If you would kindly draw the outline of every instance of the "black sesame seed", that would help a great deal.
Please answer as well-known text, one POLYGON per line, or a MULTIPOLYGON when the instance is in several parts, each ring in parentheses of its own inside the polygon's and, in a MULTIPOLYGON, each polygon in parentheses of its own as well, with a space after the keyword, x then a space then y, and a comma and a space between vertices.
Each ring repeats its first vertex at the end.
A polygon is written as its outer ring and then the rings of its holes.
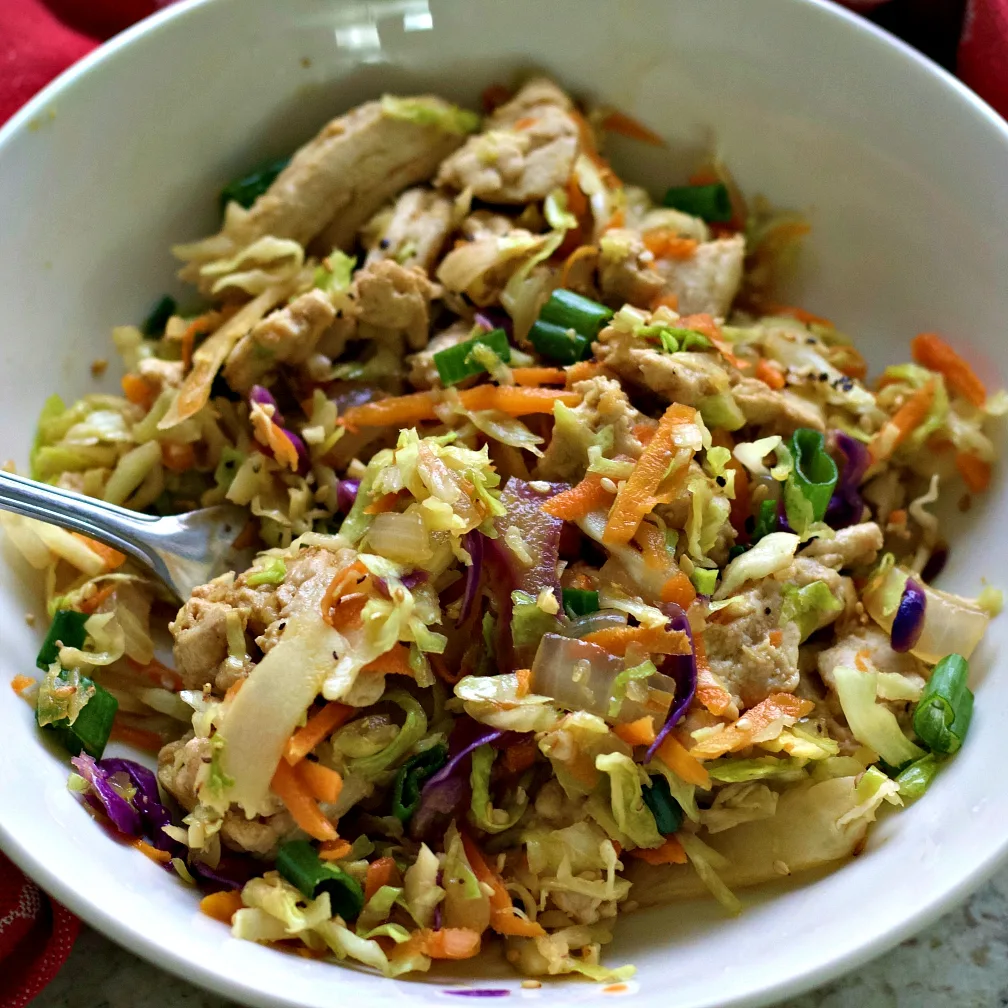
POLYGON ((827 373, 820 373, 819 378, 819 380, 824 382, 828 380, 829 376, 827 373))
POLYGON ((388 238, 382 238, 379 243, 379 247, 383 250, 388 249, 391 243, 388 238))
POLYGON ((772 610, 769 606, 764 609, 765 615, 771 615, 772 610))
POLYGON ((807 344, 811 345, 816 343, 816 341, 815 337, 809 336, 811 337, 807 337, 806 342, 807 344))
POLYGON ((717 476, 715 481, 719 487, 724 487, 727 481, 725 477, 721 475, 717 476))

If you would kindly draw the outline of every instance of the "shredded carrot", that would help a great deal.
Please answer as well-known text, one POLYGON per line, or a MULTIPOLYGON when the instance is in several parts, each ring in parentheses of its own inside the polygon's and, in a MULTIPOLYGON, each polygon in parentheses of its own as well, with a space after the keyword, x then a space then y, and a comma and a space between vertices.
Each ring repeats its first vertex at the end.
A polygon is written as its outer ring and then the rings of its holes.
POLYGON ((151 753, 159 753, 164 745, 164 740, 160 735, 152 731, 137 728, 124 724, 114 723, 109 736, 111 741, 119 741, 151 753))
POLYGON ((359 629, 362 625, 362 612, 369 599, 368 595, 363 592, 358 592, 345 595, 338 600, 327 615, 326 622, 336 630, 343 634, 359 629))
POLYGON ((235 913, 244 907, 240 891, 232 890, 223 890, 206 896, 199 902, 200 910, 208 916, 225 924, 230 924, 235 913))
POLYGON ((443 658, 439 655, 428 653, 427 657, 436 675, 444 682, 450 685, 454 685, 463 677, 461 668, 454 673, 450 672, 443 658))
POLYGON ((128 401, 149 411, 158 395, 157 388, 140 375, 133 373, 126 373, 121 380, 123 392, 128 401))
POLYGON ((332 625, 334 617, 333 611, 342 597, 352 589, 356 590, 368 573, 363 564, 358 560, 341 570, 332 578, 321 601, 320 606, 324 619, 332 625))
POLYGON ((392 648, 363 667, 362 672, 386 675, 402 675, 413 677, 414 672, 409 663, 409 648, 398 641, 392 648))
POLYGON ((18 674, 14 676, 11 682, 12 689, 20 696, 28 689, 36 684, 37 680, 29 676, 18 674))
POLYGON ((399 491, 387 493, 375 500, 364 509, 364 513, 370 515, 376 515, 390 512, 394 510, 399 500, 399 491))
POLYGON ((661 601, 675 603, 685 610, 692 604, 696 597, 696 591, 688 576, 679 571, 665 582, 662 587, 660 595, 661 601))
POLYGON ((546 367, 525 367, 511 369, 511 373, 516 386, 536 386, 554 384, 565 385, 567 376, 562 368, 546 367))
POLYGON ((726 714, 734 709, 734 702, 730 693, 716 678, 711 671, 707 660, 703 633, 694 632, 694 652, 696 660, 698 677, 697 681, 696 698, 708 711, 719 716, 726 714))
POLYGON ((284 803, 297 825, 306 833, 315 839, 323 841, 339 839, 334 826, 326 817, 293 768, 285 759, 281 759, 272 778, 271 787, 274 792, 284 803))
POLYGON ((654 437, 645 448, 633 471, 617 493, 603 536, 605 544, 625 544, 630 541, 644 516, 651 512, 658 500, 656 496, 673 454, 672 433, 676 426, 692 422, 697 414, 693 408, 672 403, 665 411, 654 437))
POLYGON ((595 473, 588 473, 585 478, 573 487, 556 495, 542 505, 542 510, 551 516, 568 521, 576 521, 597 508, 608 507, 614 498, 613 494, 601 486, 602 475, 595 473))
POLYGON ((615 211, 611 216, 605 227, 605 230, 621 228, 625 225, 625 211, 621 208, 615 211))
POLYGON ((522 131, 530 128, 536 124, 538 120, 536 117, 525 116, 515 121, 512 125, 512 129, 518 131, 522 131))
POLYGON ((139 837, 133 841, 132 846, 139 851, 146 857, 158 864, 163 865, 171 862, 171 854, 167 851, 157 849, 139 837))
POLYGON ((662 307, 668 307, 674 311, 678 311, 679 298, 675 293, 659 293, 653 300, 650 305, 650 310, 653 312, 662 307))
POLYGON ((768 635, 768 639, 771 646, 775 648, 779 648, 783 641, 783 632, 779 629, 772 629, 768 635))
POLYGON ((867 376, 868 370, 867 362, 859 351, 853 346, 839 344, 830 348, 829 355, 830 362, 840 371, 848 377, 861 380, 867 376))
POLYGON ((317 800, 331 804, 337 801, 343 786, 343 777, 336 771, 310 759, 303 759, 296 766, 295 771, 305 789, 317 800))
POLYGON ((580 361, 565 368, 567 385, 570 386, 579 382, 585 380, 598 376, 603 370, 601 365, 594 361, 580 361))
POLYGON ((492 409, 497 409, 512 416, 521 416, 540 413, 552 414, 556 402, 560 400, 565 406, 573 407, 579 404, 582 396, 571 391, 511 386, 496 386, 489 383, 459 392, 462 404, 466 409, 477 411, 492 409))
POLYGON ((364 894, 365 902, 371 899, 381 887, 391 885, 398 872, 394 859, 388 855, 372 861, 367 868, 365 877, 364 894))
POLYGON ((254 546, 259 538, 259 527, 256 518, 250 518, 243 527, 232 543, 232 548, 236 550, 248 549, 254 546))
POLYGON ((72 535, 103 560, 106 571, 114 570, 123 564, 126 558, 124 554, 101 542, 77 532, 73 532, 72 535))
POLYGON ((690 754, 674 735, 670 732, 662 742, 656 752, 656 756, 671 770, 686 783, 693 784, 703 789, 708 789, 710 785, 710 778, 709 774, 700 761, 690 754))
POLYGON ((784 719, 791 723, 809 713, 814 706, 813 702, 785 693, 776 693, 771 695, 749 710, 737 721, 693 746, 689 753, 697 757, 711 759, 752 745, 774 722, 784 719))
POLYGON ((108 584, 98 589, 78 606, 79 612, 91 614, 95 612, 108 598, 114 594, 116 585, 112 584, 108 584))
POLYGON ((773 303, 764 306, 763 311, 765 315, 785 316, 792 317, 806 325, 814 324, 831 328, 835 328, 832 322, 826 318, 815 314, 797 306, 773 303))
POLYGON ((601 129, 611 132, 655 146, 663 147, 667 146, 664 139, 632 117, 617 110, 609 112, 601 122, 601 129))
POLYGON ((294 733, 289 740, 283 757, 289 765, 295 765, 350 718, 356 709, 332 700, 326 706, 308 718, 305 725, 294 733))
POLYGON ((465 928, 442 928, 438 930, 424 929, 415 933, 409 940, 398 947, 400 949, 409 948, 436 960, 458 960, 471 958, 479 954, 481 946, 480 934, 473 929, 465 928))
POLYGON ((925 367, 943 374, 951 387, 975 406, 982 407, 986 400, 986 390, 983 383, 970 366, 958 353, 935 333, 921 333, 910 342, 914 360, 925 367))
POLYGON ((866 673, 872 671, 873 667, 871 660, 870 653, 867 648, 861 648, 855 655, 854 663, 857 670, 866 673))
POLYGON ((760 358, 757 362, 753 376, 761 381, 772 389, 777 390, 783 389, 786 383, 785 378, 778 366, 764 358, 760 358))
POLYGON ((299 460, 295 445, 284 429, 267 416, 265 412, 258 408, 253 408, 249 416, 256 440, 271 450, 277 462, 293 471, 297 471, 299 460))
POLYGON ((516 697, 522 697, 527 696, 530 691, 531 681, 531 669, 527 668, 522 668, 515 671, 515 675, 517 679, 516 697))
POLYGON ((934 378, 912 393, 897 411, 883 426, 868 445, 868 451, 873 463, 881 461, 889 457, 898 445, 925 420, 931 408, 935 393, 936 383, 934 378))
POLYGON ((339 420, 352 431, 357 427, 378 426, 393 426, 403 428, 411 426, 417 423, 437 419, 434 410, 435 400, 430 392, 419 392, 408 395, 388 398, 367 403, 347 409, 339 420))
POLYGON ((591 245, 579 245, 567 256, 561 269, 559 284, 560 287, 566 287, 568 282, 571 270, 576 263, 583 259, 599 253, 599 246, 591 245))
POLYGON ((690 654, 689 640, 684 631, 668 630, 662 626, 650 627, 639 625, 634 627, 626 626, 607 627, 585 635, 582 639, 605 649, 614 655, 623 656, 631 644, 640 645, 646 652, 674 655, 690 654))
MULTIPOLYGON (((223 313, 216 311, 210 311, 191 320, 180 337, 183 368, 183 374, 188 373, 191 367, 195 340, 196 336, 213 331, 219 324, 225 320, 223 313)), ((235 312, 230 311, 228 317, 235 312)))
POLYGON ((195 453, 192 445, 187 443, 179 444, 164 441, 161 445, 161 460, 163 465, 171 471, 180 473, 188 471, 195 467, 196 460, 195 453))
POLYGON ((632 722, 617 723, 613 727, 614 733, 626 743, 633 746, 642 745, 649 745, 655 741, 654 719, 652 715, 646 715, 632 722))
POLYGON ((177 692, 182 689, 184 684, 181 675, 175 670, 165 665, 154 657, 148 664, 142 665, 127 656, 127 661, 132 669, 146 676, 156 685, 162 688, 177 692))
POLYGON ((234 698, 238 694, 245 682, 245 679, 237 679, 225 690, 224 701, 226 703, 234 698))
POLYGON ((653 524, 643 520, 633 539, 640 545, 646 566, 653 570, 665 570, 669 565, 670 557, 667 549, 664 534, 653 524))
POLYGON ((497 933, 517 936, 540 937, 546 933, 541 925, 518 916, 514 911, 514 906, 501 878, 488 864, 476 843, 468 834, 463 832, 461 838, 464 852, 471 868, 478 881, 490 887, 492 891, 489 897, 491 912, 491 926, 497 933))
POLYGON ((481 95, 481 101, 484 112, 488 114, 492 112, 497 108, 506 103, 511 99, 512 95, 511 91, 505 86, 499 83, 494 83, 485 88, 481 95))
POLYGON ((589 203, 585 193, 581 190, 576 175, 573 171, 568 178, 566 186, 567 204, 567 209, 580 220, 588 211, 589 207, 589 203))
POLYGON ((352 845, 344 839, 341 838, 333 841, 326 841, 321 844, 318 851, 318 856, 324 860, 339 860, 349 855, 352 850, 352 845))
POLYGON ((657 258, 664 258, 678 260, 687 260, 693 256, 698 246, 698 242, 693 239, 681 237, 672 229, 664 228, 655 228, 643 233, 642 238, 645 247, 657 258))
MULTIPOLYGON (((623 185, 607 161, 599 155, 594 135, 590 126, 585 118, 575 109, 568 113, 577 125, 581 150, 589 159, 597 169, 606 187, 610 189, 618 189, 623 185)), ((616 225, 610 224, 610 226, 622 226, 622 224, 616 225)))
POLYGON ((659 427, 654 421, 647 420, 636 423, 632 429, 634 437, 643 445, 648 445, 659 427))
POLYGON ((987 489, 990 483, 992 471, 991 464, 975 454, 967 452, 957 452, 955 460, 956 467, 970 491, 976 494, 987 489))
POLYGON ((721 329, 714 318, 705 312, 681 317, 678 321, 677 325, 683 328, 691 329, 705 335, 728 363, 740 369, 746 369, 750 364, 734 354, 732 344, 724 339, 721 329))
POLYGON ((512 774, 522 773, 534 764, 538 750, 534 738, 528 738, 509 746, 504 752, 503 765, 512 774))
POLYGON ((888 519, 888 524, 898 525, 902 525, 906 523, 908 515, 907 509, 902 508, 891 510, 888 519))
POLYGON ((643 848, 636 848, 630 852, 630 856, 651 865, 660 865, 673 863, 678 864, 686 864, 688 860, 684 849, 677 838, 673 835, 668 837, 660 847, 651 849, 643 848))

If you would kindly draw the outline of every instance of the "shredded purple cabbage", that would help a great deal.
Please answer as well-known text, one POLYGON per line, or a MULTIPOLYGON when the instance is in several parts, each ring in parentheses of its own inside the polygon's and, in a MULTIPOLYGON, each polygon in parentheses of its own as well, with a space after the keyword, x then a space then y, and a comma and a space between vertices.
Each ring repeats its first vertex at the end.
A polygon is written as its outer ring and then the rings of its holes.
POLYGON ((360 479, 340 479, 337 484, 337 507, 340 512, 345 514, 349 512, 355 502, 360 485, 360 479))
MULTIPOLYGON (((434 930, 440 930, 443 925, 443 920, 442 905, 440 901, 439 903, 435 905, 433 917, 433 926, 434 930)), ((439 888, 443 886, 443 870, 439 869, 436 876, 436 884, 439 888)))
POLYGON ((466 580, 461 611, 456 625, 460 626, 470 617, 477 595, 482 573, 484 536, 478 530, 474 529, 464 534, 462 543, 463 547, 470 555, 473 563, 466 569, 466 580))
POLYGON ((110 780, 111 773, 103 768, 89 755, 82 753, 70 760, 77 773, 89 783, 93 795, 101 805, 101 809, 119 831, 131 837, 138 837, 142 835, 143 826, 141 815, 133 805, 117 791, 110 780))
POLYGON ((418 585, 425 583, 428 579, 428 572, 421 570, 415 570, 406 574, 401 578, 401 582, 407 589, 411 590, 418 585))
POLYGON ((891 645, 894 651, 902 653, 907 652, 916 645, 923 631, 926 611, 926 595, 921 585, 912 578, 908 578, 891 628, 891 645))
POLYGON ((217 866, 213 868, 195 858, 190 861, 188 866, 192 874, 211 884, 208 888, 215 887, 237 890, 241 890, 249 880, 262 874, 268 865, 253 858, 230 852, 222 852, 217 866))
POLYGON ((688 618, 682 608, 674 603, 662 603, 660 608, 669 618, 669 627, 674 630, 680 630, 686 633, 690 644, 690 655, 667 655, 658 671, 674 679, 676 686, 674 700, 664 723, 646 752, 644 762, 650 762, 661 745, 676 724, 681 720, 693 699, 697 688, 697 668, 692 631, 688 618))
POLYGON ((125 773, 130 779, 137 791, 131 803, 139 813, 144 831, 156 848, 170 852, 174 855, 184 854, 184 847, 165 834, 162 827, 172 824, 172 820, 168 810, 161 801, 155 774, 146 767, 134 761, 122 758, 105 758, 98 763, 99 769, 109 774, 125 773))
POLYGON ((297 471, 299 475, 306 475, 310 467, 310 459, 307 448, 301 437, 288 428, 281 427, 284 435, 288 437, 294 446, 298 459, 297 471))
POLYGON ((257 403, 264 406, 268 405, 274 407, 274 412, 272 416, 273 421, 282 427, 284 421, 283 416, 274 397, 270 391, 261 385, 253 385, 249 393, 249 401, 257 403))
POLYGON ((859 491, 859 486, 870 463, 870 456, 866 445, 855 438, 841 431, 836 431, 834 435, 834 445, 841 456, 840 463, 840 475, 825 514, 825 522, 834 529, 844 528, 860 522, 863 512, 864 504, 859 491))
POLYGON ((474 321, 488 332, 497 329, 503 329, 510 340, 513 333, 513 323, 511 318, 503 309, 485 308, 475 313, 474 321))

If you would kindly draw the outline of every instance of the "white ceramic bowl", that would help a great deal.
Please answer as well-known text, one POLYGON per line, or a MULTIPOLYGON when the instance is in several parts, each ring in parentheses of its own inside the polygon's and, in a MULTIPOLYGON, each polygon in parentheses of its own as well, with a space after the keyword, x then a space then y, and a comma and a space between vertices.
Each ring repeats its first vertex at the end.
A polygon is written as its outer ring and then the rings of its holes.
MULTIPOLYGON (((906 358, 906 341, 920 329, 937 329, 965 346, 988 375, 1008 375, 1008 232, 1008 128, 955 80, 880 31, 833 6, 813 0, 507 0, 191 0, 126 33, 62 77, 0 131, 0 299, 4 455, 24 463, 37 411, 49 391, 72 397, 96 387, 87 365, 111 354, 110 326, 140 318, 157 294, 173 286, 169 244, 211 232, 220 185, 244 167, 293 148, 332 115, 383 91, 433 90, 474 105, 483 86, 531 66, 545 67, 575 91, 604 97, 664 133, 669 151, 624 144, 614 149, 620 175, 661 188, 683 175, 714 140, 744 188, 808 212, 815 227, 799 281, 800 303, 835 320, 879 361, 906 358)), ((974 723, 967 746, 919 804, 885 822, 857 861, 816 882, 753 900, 739 919, 725 920, 709 906, 654 910, 622 920, 606 961, 636 963, 640 971, 621 993, 636 1003, 675 1008, 762 1004, 821 982, 883 950, 946 908, 992 870, 1008 843, 1008 796, 997 784, 1008 718, 1008 673, 992 660, 1008 643, 1007 618, 995 622, 975 665, 979 690, 974 723)), ((199 914, 193 894, 139 855, 108 840, 66 791, 66 760, 42 744, 27 707, 8 694, 0 703, 0 843, 12 858, 88 922, 155 963, 229 996, 254 1005, 329 1006, 338 998, 383 1007, 451 1002, 452 984, 442 978, 397 983, 232 940, 223 926, 199 914)), ((966 518, 942 584, 973 593, 983 573, 997 584, 1008 564, 1008 503, 1002 481, 966 518)), ((40 609, 22 565, 0 565, 1 682, 32 668, 40 631, 26 627, 23 613, 40 609)), ((475 984, 548 1003, 592 1001, 606 992, 582 981, 522 991, 505 966, 479 963, 475 984)), ((453 982, 472 980, 466 963, 453 982)))

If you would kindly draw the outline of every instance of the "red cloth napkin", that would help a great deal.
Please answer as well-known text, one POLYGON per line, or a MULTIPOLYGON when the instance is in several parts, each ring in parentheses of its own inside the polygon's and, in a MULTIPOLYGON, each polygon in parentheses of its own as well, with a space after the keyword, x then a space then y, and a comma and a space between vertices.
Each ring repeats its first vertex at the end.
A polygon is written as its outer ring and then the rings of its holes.
MULTIPOLYGON (((172 0, 13 0, 0 0, 0 124, 7 119, 44 85, 107 38, 172 0)), ((76 918, 25 878, 12 863, 0 853, 0 1007, 22 1008, 53 978, 69 954, 80 925, 76 918)), ((1003 115, 1008 116, 1008 0, 969 0, 959 51, 957 71, 962 79, 1003 115)), ((865 9, 879 5, 877 0, 849 0, 849 6, 865 9)))

